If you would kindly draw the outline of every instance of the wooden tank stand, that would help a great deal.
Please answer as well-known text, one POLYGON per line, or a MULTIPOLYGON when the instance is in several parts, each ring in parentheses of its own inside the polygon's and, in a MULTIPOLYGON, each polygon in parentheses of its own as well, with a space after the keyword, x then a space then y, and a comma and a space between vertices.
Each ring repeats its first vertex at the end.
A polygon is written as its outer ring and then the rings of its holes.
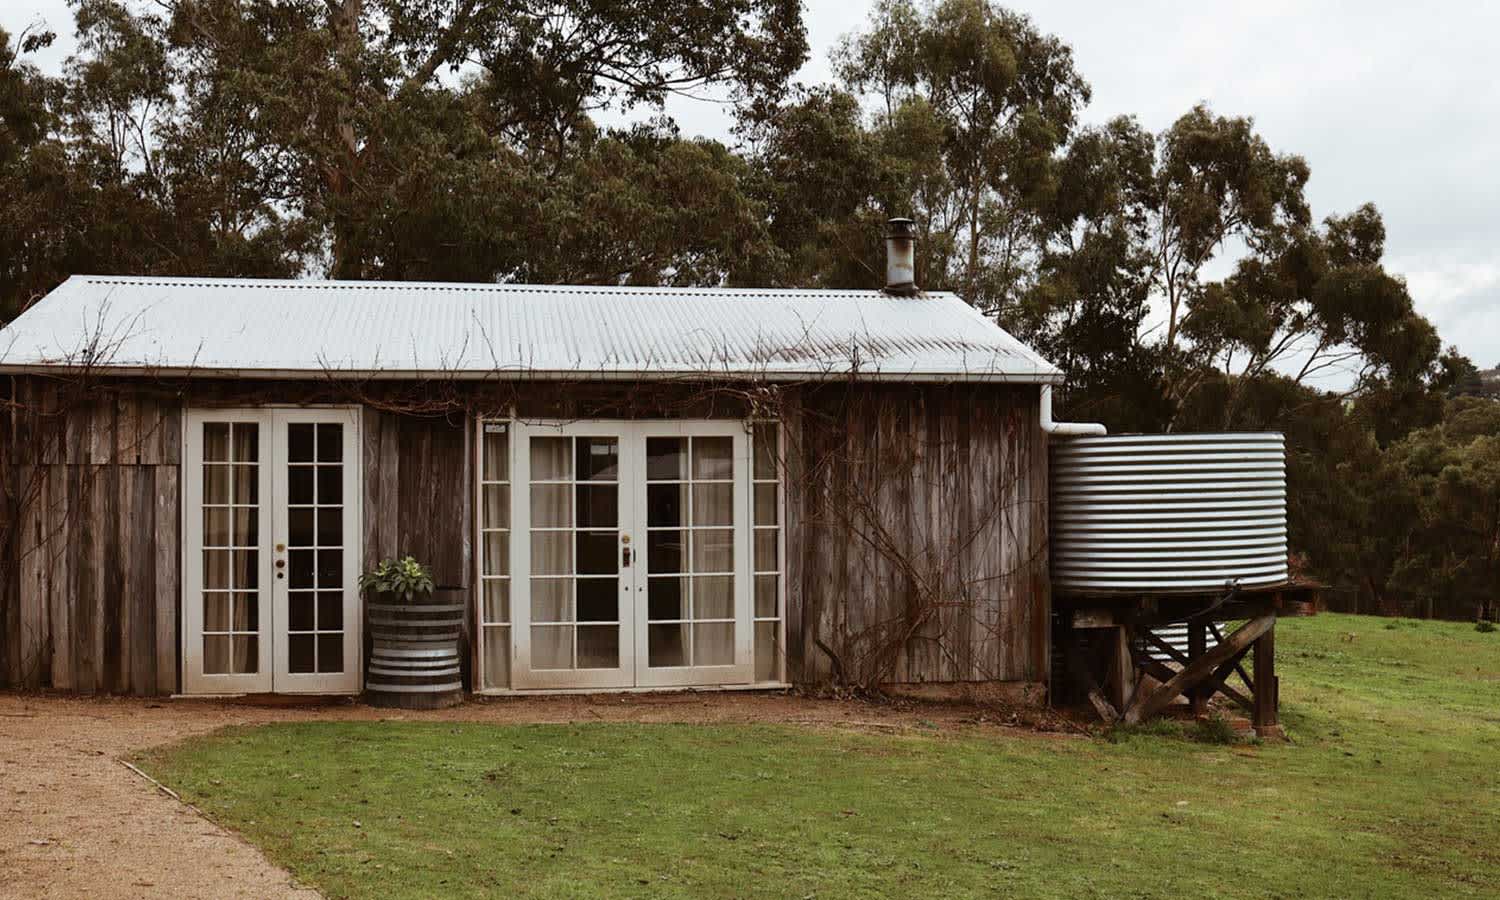
POLYGON ((1275 627, 1279 616, 1308 614, 1316 608, 1317 585, 1288 584, 1266 589, 1238 590, 1227 596, 1078 595, 1058 598, 1058 608, 1065 621, 1064 662, 1069 678, 1105 722, 1137 724, 1162 714, 1178 697, 1187 697, 1195 715, 1204 713, 1211 698, 1220 694, 1242 708, 1261 737, 1281 736, 1278 677, 1275 670, 1275 627), (1151 628, 1185 622, 1188 626, 1188 648, 1185 653, 1152 633, 1151 628), (1239 626, 1225 634, 1221 622, 1238 621, 1239 626), (1171 659, 1173 665, 1156 658, 1147 648, 1171 659))

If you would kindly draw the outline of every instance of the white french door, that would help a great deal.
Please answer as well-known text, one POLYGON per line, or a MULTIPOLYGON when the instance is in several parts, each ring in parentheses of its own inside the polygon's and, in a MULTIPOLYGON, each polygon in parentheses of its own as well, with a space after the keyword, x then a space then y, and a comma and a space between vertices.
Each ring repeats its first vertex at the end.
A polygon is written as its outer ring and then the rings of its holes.
POLYGON ((635 625, 638 642, 643 648, 634 661, 637 686, 667 686, 747 684, 753 680, 752 581, 749 573, 750 537, 749 442, 743 422, 646 422, 635 426, 632 442, 639 465, 632 475, 638 529, 645 543, 635 568, 635 625))
MULTIPOLYGON (((749 684, 753 674, 749 445, 742 423, 717 421, 649 422, 515 423, 509 440, 510 540, 508 569, 512 687, 518 689, 566 689, 647 686, 749 684)), ((502 639, 508 629, 486 629, 486 640, 502 639)), ((486 662, 503 658, 486 651, 486 662)))
POLYGON ((358 411, 351 409, 254 409, 192 410, 185 417, 183 468, 183 689, 185 693, 303 692, 338 693, 358 691, 360 682, 360 632, 357 578, 360 562, 360 532, 358 411))

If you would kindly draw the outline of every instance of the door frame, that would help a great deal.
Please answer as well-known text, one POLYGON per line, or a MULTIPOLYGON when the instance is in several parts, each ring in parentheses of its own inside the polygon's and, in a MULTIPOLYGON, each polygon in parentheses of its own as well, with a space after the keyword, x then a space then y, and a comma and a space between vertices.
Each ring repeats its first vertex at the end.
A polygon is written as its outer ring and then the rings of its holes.
POLYGON ((181 421, 182 458, 180 463, 179 556, 182 574, 178 602, 182 626, 179 641, 182 663, 181 691, 185 695, 237 695, 251 693, 358 695, 364 688, 364 604, 356 583, 364 565, 364 445, 362 431, 363 407, 356 404, 266 404, 234 407, 185 407, 181 421), (337 674, 283 674, 287 636, 275 619, 276 608, 285 606, 286 587, 277 588, 274 546, 284 543, 287 520, 284 483, 279 498, 272 479, 278 464, 284 465, 285 438, 277 436, 277 422, 330 422, 329 413, 345 413, 340 421, 346 428, 343 486, 346 523, 352 523, 345 536, 343 565, 346 588, 344 652, 346 672, 337 674), (257 583, 267 586, 258 610, 261 636, 272 639, 259 641, 260 671, 252 675, 206 675, 201 673, 202 604, 190 602, 188 594, 194 585, 202 591, 202 476, 202 422, 232 418, 260 423, 258 480, 260 521, 261 537, 257 583), (197 552, 189 553, 189 533, 198 533, 197 552), (188 470, 195 461, 199 472, 188 470), (338 684, 349 677, 350 686, 338 684), (191 661, 197 660, 197 675, 191 661))
MULTIPOLYGON (((359 694, 363 684, 363 603, 357 583, 363 567, 363 445, 360 429, 361 416, 359 407, 297 407, 272 410, 272 442, 274 462, 283 469, 288 461, 287 444, 288 430, 282 425, 336 423, 345 426, 341 470, 345 530, 341 547, 344 591, 343 672, 334 673, 290 673, 289 636, 284 624, 276 621, 275 613, 289 606, 290 580, 274 579, 272 583, 273 673, 273 692, 285 694, 359 694)), ((289 533, 289 500, 284 482, 278 482, 273 472, 272 544, 277 548, 285 546, 289 533)), ((278 550, 274 554, 277 562, 285 562, 285 554, 278 550)))
MULTIPOLYGON (((633 571, 618 573, 620 597, 617 624, 619 635, 618 666, 611 669, 578 669, 534 670, 531 665, 531 537, 530 514, 531 475, 529 441, 533 436, 578 437, 612 437, 618 440, 618 473, 617 530, 622 536, 629 536, 628 528, 634 520, 633 493, 627 492, 632 465, 627 452, 628 431, 621 422, 610 420, 511 420, 510 446, 510 592, 511 688, 521 690, 553 690, 564 688, 601 689, 613 690, 633 685, 634 629, 626 613, 634 593, 633 571)), ((572 627, 577 628, 576 604, 572 627)))
MULTIPOLYGON (((731 437, 733 441, 733 505, 734 647, 734 663, 721 666, 650 667, 646 652, 636 655, 634 687, 711 687, 752 684, 754 675, 754 598, 752 490, 750 435, 743 420, 708 419, 704 420, 641 420, 636 422, 631 442, 639 442, 639 459, 644 459, 645 440, 651 437, 731 437), (714 681, 704 681, 705 674, 720 676, 714 681)), ((648 572, 643 564, 634 570, 636 604, 633 613, 638 647, 649 648, 648 572)), ((642 547, 646 546, 647 524, 645 520, 647 481, 643 472, 632 481, 631 490, 642 513, 639 523, 642 547)))
POLYGON ((264 513, 272 504, 272 418, 270 410, 258 408, 201 409, 187 408, 182 416, 182 454, 179 477, 181 493, 179 558, 181 569, 180 611, 181 624, 182 694, 235 694, 271 692, 273 681, 272 589, 274 566, 263 535, 272 525, 264 513), (203 544, 203 423, 221 420, 253 422, 258 426, 257 455, 257 521, 258 547, 257 584, 257 671, 245 674, 211 674, 203 672, 203 544))
MULTIPOLYGON (((620 691, 702 687, 754 687, 754 597, 751 444, 746 422, 738 419, 603 419, 569 420, 506 418, 509 427, 510 517, 510 687, 485 693, 546 692, 603 690, 620 691), (530 437, 540 434, 575 437, 616 437, 620 443, 618 528, 622 536, 629 536, 635 558, 628 574, 621 573, 620 665, 614 669, 536 671, 531 668, 530 574, 530 437), (728 666, 655 668, 647 666, 648 614, 644 551, 646 545, 644 448, 647 437, 731 437, 734 441, 734 484, 735 662, 728 666), (722 676, 716 680, 703 680, 707 671, 722 676)), ((476 633, 483 636, 482 597, 476 600, 476 633)), ((482 666, 483 649, 476 641, 476 656, 482 666)))

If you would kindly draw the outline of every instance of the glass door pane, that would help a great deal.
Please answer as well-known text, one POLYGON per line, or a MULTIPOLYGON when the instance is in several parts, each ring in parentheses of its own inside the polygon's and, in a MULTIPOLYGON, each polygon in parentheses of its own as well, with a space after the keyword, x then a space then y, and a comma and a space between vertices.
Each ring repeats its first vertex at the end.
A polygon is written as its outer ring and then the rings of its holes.
POLYGON ((735 625, 734 594, 734 505, 735 493, 732 438, 719 436, 699 437, 646 437, 647 475, 646 569, 647 617, 647 666, 655 667, 722 666, 734 663, 735 625))
POLYGON ((189 693, 262 692, 272 690, 270 615, 269 558, 263 549, 269 524, 265 512, 270 492, 269 427, 265 414, 257 410, 189 413, 185 430, 183 503, 186 512, 183 539, 183 691, 189 693))
MULTIPOLYGON (((749 683, 753 677, 754 635, 749 442, 743 423, 720 421, 533 423, 508 422, 513 472, 493 471, 480 480, 484 497, 505 483, 511 500, 509 535, 512 566, 502 577, 489 555, 481 557, 485 594, 506 577, 511 598, 508 627, 513 630, 512 690, 749 683)), ((486 613, 483 641, 498 636, 500 621, 486 613)), ((503 514, 488 510, 482 521, 499 522, 503 514)), ((499 680, 487 671, 486 684, 499 690, 499 680)))
POLYGON ((621 518, 621 440, 617 434, 568 433, 569 429, 543 428, 527 437, 523 445, 527 465, 528 613, 529 666, 532 685, 559 687, 621 684, 619 673, 628 660, 622 642, 623 624, 629 620, 622 612, 632 586, 625 571, 629 543, 621 518))
POLYGON ((508 422, 482 421, 480 431, 480 476, 479 497, 481 539, 479 545, 481 594, 480 599, 481 689, 504 689, 510 687, 512 642, 510 600, 511 512, 510 439, 508 422))
POLYGON ((343 673, 344 596, 343 561, 344 546, 342 472, 343 426, 339 423, 292 422, 287 424, 286 495, 288 522, 286 545, 287 618, 287 667, 289 674, 343 673))
POLYGON ((254 674, 260 671, 259 563, 259 422, 204 422, 203 429, 202 499, 203 531, 202 640, 204 673, 218 675, 254 674))
POLYGON ((358 640, 357 570, 359 565, 357 417, 351 410, 306 410, 275 411, 276 449, 274 564, 276 665, 275 689, 280 692, 341 692, 358 690, 361 676, 358 640))
POLYGON ((752 464, 753 517, 752 564, 754 575, 754 623, 755 681, 765 683, 782 681, 784 656, 781 645, 783 586, 782 579, 781 490, 780 472, 781 466, 780 430, 775 423, 756 423, 752 431, 752 464))
POLYGON ((743 449, 746 445, 739 423, 678 423, 643 423, 636 445, 643 458, 641 491, 646 549, 638 576, 644 589, 644 602, 638 613, 643 624, 645 651, 637 663, 637 683, 651 685, 746 683, 750 674, 750 578, 745 564, 748 557, 748 483, 743 449))

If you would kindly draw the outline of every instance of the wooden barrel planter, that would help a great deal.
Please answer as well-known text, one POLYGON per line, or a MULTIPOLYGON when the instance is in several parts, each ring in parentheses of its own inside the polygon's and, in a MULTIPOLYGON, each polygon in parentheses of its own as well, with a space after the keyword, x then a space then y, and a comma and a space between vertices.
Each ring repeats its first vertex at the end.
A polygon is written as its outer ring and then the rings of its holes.
POLYGON ((414 709, 433 709, 456 705, 463 701, 459 640, 465 612, 463 604, 447 601, 435 595, 398 595, 382 593, 371 595, 368 607, 370 630, 373 642, 365 688, 367 702, 374 706, 414 709))

